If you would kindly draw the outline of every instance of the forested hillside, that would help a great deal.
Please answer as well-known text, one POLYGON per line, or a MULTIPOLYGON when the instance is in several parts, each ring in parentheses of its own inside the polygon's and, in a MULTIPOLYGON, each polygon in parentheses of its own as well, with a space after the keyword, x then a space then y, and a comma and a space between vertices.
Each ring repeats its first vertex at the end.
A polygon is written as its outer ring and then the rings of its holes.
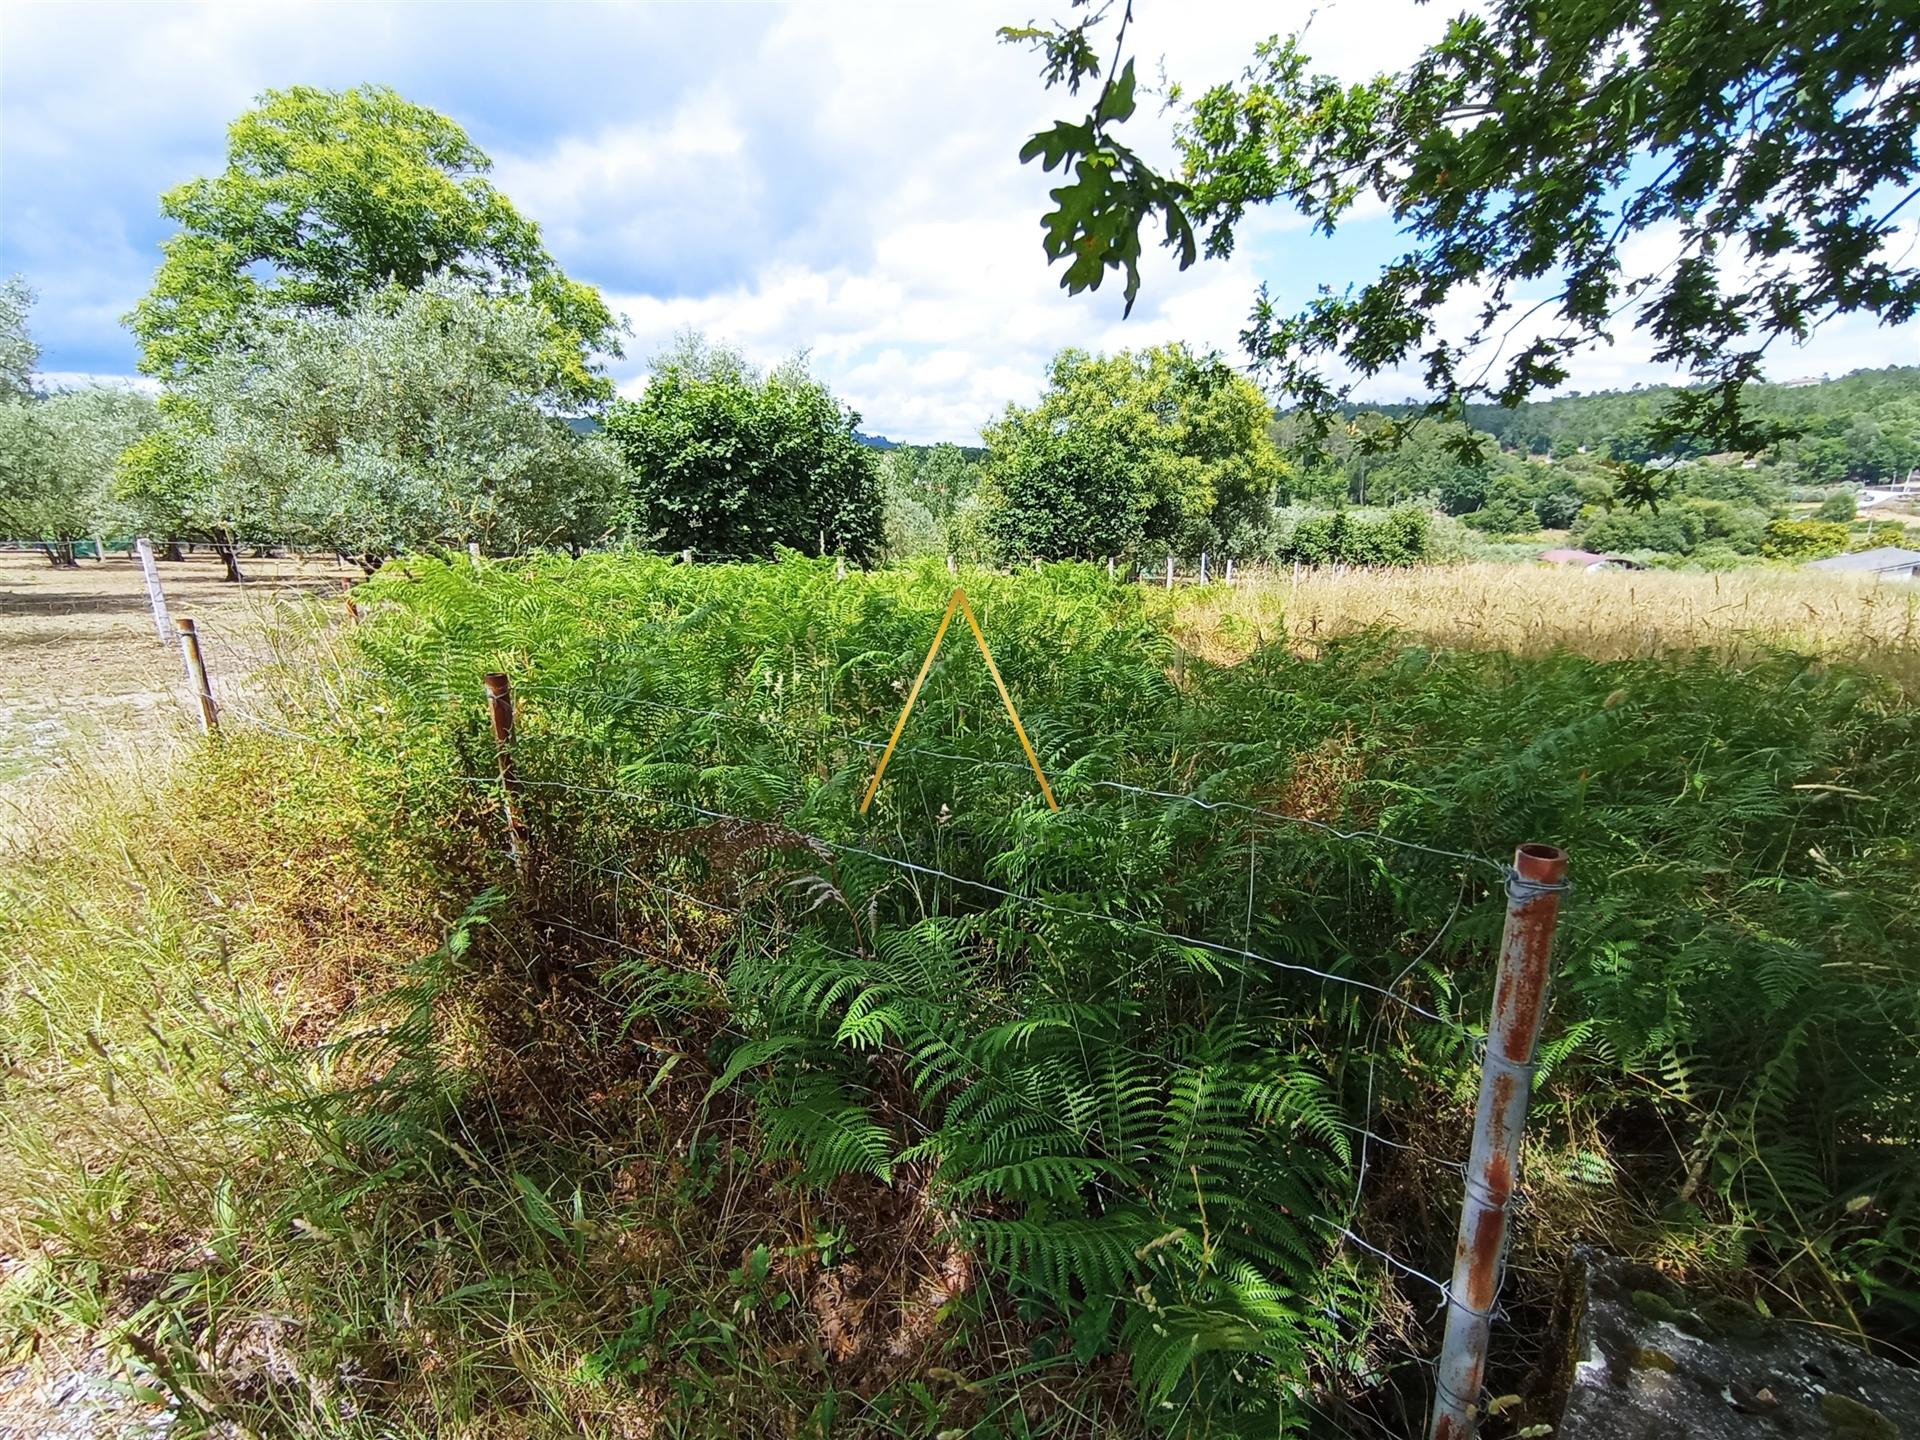
MULTIPOLYGON (((1887 481, 1920 464, 1920 365, 1858 371, 1829 380, 1753 385, 1746 399, 1757 418, 1795 428, 1799 437, 1781 443, 1773 462, 1793 467, 1795 483, 1809 485, 1887 481)), ((1470 426, 1495 436, 1504 449, 1564 457, 1584 449, 1622 460, 1647 461, 1665 452, 1649 438, 1649 426, 1676 392, 1672 386, 1573 395, 1506 408, 1471 404, 1465 412, 1470 426)), ((1693 447, 1682 454, 1705 454, 1705 447, 1693 447)))

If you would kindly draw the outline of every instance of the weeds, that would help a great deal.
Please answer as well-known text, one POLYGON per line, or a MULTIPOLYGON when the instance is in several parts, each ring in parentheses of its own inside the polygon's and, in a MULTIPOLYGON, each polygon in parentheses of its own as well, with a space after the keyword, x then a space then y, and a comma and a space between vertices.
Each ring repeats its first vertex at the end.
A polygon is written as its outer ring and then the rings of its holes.
POLYGON ((1599 1239, 1784 1307, 1887 1336, 1910 1324, 1914 1226, 1916 738, 1911 714, 1881 681, 1784 657, 1620 660, 1441 653, 1372 632, 1214 667, 1175 646, 1167 602, 1073 567, 968 585, 1062 801, 1056 816, 1038 798, 977 656, 943 655, 869 822, 855 806, 950 583, 937 571, 835 580, 832 564, 694 568, 606 557, 483 568, 420 562, 367 588, 351 653, 296 718, 320 743, 225 743, 149 810, 105 819, 101 842, 20 866, 0 921, 17 965, 5 1000, 7 1249, 35 1260, 7 1289, 22 1337, 60 1321, 102 1330, 185 1417, 278 1433, 927 1435, 1334 1432, 1352 1405, 1403 1431, 1418 1423, 1430 1293, 1347 1238, 1348 1230, 1431 1275, 1446 1267, 1499 904, 1498 875, 1463 859, 1546 838, 1572 850, 1579 889, 1568 909, 1501 1374, 1541 1373, 1552 1273, 1576 1239, 1599 1239), (524 886, 505 857, 479 676, 513 676, 535 863, 524 886), (1428 850, 1341 838, 1273 816, 1379 831, 1428 850))

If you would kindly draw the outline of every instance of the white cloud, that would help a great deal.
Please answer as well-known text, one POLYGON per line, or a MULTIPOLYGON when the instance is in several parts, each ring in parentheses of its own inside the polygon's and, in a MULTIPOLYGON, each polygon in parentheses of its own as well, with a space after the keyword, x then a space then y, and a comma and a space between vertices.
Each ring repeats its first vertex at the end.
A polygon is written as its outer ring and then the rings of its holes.
MULTIPOLYGON (((90 374, 132 365, 132 348, 117 323, 146 287, 157 259, 156 195, 172 183, 217 169, 224 125, 268 86, 383 82, 458 119, 496 159, 495 181, 534 220, 569 273, 600 285, 635 328, 615 380, 630 394, 643 382, 646 358, 682 328, 697 328, 771 364, 801 349, 876 431, 905 439, 969 439, 1007 403, 1037 395, 1049 356, 1067 344, 1102 350, 1179 339, 1232 356, 1261 280, 1283 305, 1366 276, 1397 247, 1377 202, 1367 201, 1333 242, 1307 233, 1291 214, 1264 212, 1243 225, 1236 257, 1178 273, 1163 252, 1150 252, 1139 306, 1124 322, 1117 279, 1095 294, 1068 298, 1041 254, 1039 220, 1057 178, 1015 158, 1027 135, 1089 101, 1040 89, 1035 56, 995 42, 995 27, 1027 16, 993 0, 941 6, 855 3, 711 7, 576 5, 549 14, 499 6, 153 4, 10 8, 0 67, 0 244, 43 293, 35 321, 50 368, 90 374)), ((1145 80, 1165 72, 1193 92, 1239 73, 1257 40, 1311 12, 1307 47, 1319 66, 1350 80, 1406 62, 1458 8, 1389 0, 1336 0, 1313 11, 1274 11, 1268 0, 1141 0, 1130 42, 1145 80)), ((1915 359, 1916 331, 1836 323, 1779 365, 1798 373, 1915 359)), ((1582 388, 1654 378, 1643 339, 1622 328, 1620 344, 1579 357, 1574 384, 1582 388)), ((1145 96, 1129 137, 1153 158, 1168 160, 1170 120, 1145 96)), ((1398 399, 1418 389, 1418 374, 1375 377, 1367 394, 1398 399)))

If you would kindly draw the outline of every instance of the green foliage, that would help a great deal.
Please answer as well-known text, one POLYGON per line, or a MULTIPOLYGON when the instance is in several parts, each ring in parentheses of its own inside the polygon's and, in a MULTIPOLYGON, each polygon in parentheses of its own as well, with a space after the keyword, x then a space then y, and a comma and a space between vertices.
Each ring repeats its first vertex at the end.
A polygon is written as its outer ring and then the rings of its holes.
POLYGON ((1831 492, 1816 508, 1810 518, 1819 521, 1826 521, 1850 524, 1858 517, 1858 497, 1850 488, 1831 492))
POLYGON ((990 450, 985 476, 1000 548, 1007 558, 1086 559, 1159 553, 1251 555, 1262 547, 1275 490, 1288 473, 1267 433, 1271 412, 1256 388, 1216 355, 1197 355, 1177 344, 1101 357, 1070 349, 1054 357, 1047 391, 1033 408, 1012 407, 983 433, 990 450))
MULTIPOLYGON (((1027 788, 988 677, 964 646, 939 662, 871 817, 856 811, 875 754, 947 595, 944 566, 836 580, 831 562, 692 568, 620 556, 482 574, 425 563, 370 590, 385 618, 356 632, 390 728, 354 740, 366 763, 400 767, 410 831, 493 826, 486 797, 446 778, 486 771, 482 707, 445 708, 501 665, 514 669, 523 727, 518 754, 553 913, 676 965, 655 921, 722 928, 691 974, 718 967, 732 1014, 709 1093, 750 1095, 767 1138, 805 1184, 932 1185, 934 1202, 1009 1290, 1082 1359, 1123 1348, 1147 1413, 1178 1433, 1272 1432, 1295 1416, 1290 1386, 1365 1340, 1384 1274, 1353 1262, 1314 1217, 1346 1215, 1357 1124, 1386 1135, 1470 1111, 1475 1059, 1468 1037, 1292 964, 1387 988, 1451 1020, 1481 1016, 1502 907, 1498 882, 1437 856, 1342 840, 1276 819, 1101 788, 1109 780, 1271 809, 1284 794, 1322 818, 1449 849, 1501 854, 1514 837, 1551 835, 1575 854, 1580 886, 1561 939, 1550 1102, 1537 1115, 1547 1144, 1631 1152, 1637 1190, 1690 1201, 1635 1220, 1704 1266, 1751 1265, 1820 1308, 1836 1294, 1898 1307, 1910 1242, 1920 1070, 1912 791, 1920 762, 1911 714, 1865 680, 1784 657, 1750 665, 1436 654, 1368 635, 1306 661, 1275 645, 1228 669, 1188 662, 1172 683, 1162 601, 1080 566, 967 582, 1062 801, 1054 814, 1027 788)), ((1408 1263, 1444 1269, 1452 1234, 1442 1214, 1403 1234, 1408 1263)), ((1410 1220, 1363 1186, 1361 1233, 1388 1235, 1410 1220)))
MULTIPOLYGON (((1330 234, 1364 196, 1384 201, 1413 243, 1372 282, 1344 294, 1324 293, 1286 317, 1263 294, 1248 332, 1253 353, 1324 430, 1355 379, 1418 360, 1435 395, 1430 412, 1451 418, 1477 393, 1510 405, 1565 381, 1568 356, 1608 330, 1629 295, 1657 360, 1685 366, 1706 385, 1676 393, 1652 429, 1656 445, 1691 436, 1713 449, 1754 450, 1780 432, 1743 411, 1739 397, 1774 337, 1800 337, 1832 314, 1863 312, 1899 324, 1920 311, 1920 266, 1888 245, 1902 196, 1920 173, 1920 83, 1907 69, 1920 20, 1879 0, 1842 0, 1763 23, 1713 0, 1658 5, 1575 3, 1543 8, 1511 1, 1459 19, 1404 72, 1350 85, 1311 70, 1303 33, 1259 44, 1243 81, 1208 89, 1181 117, 1182 181, 1163 179, 1109 133, 1134 109, 1124 21, 1091 115, 1034 136, 1021 156, 1078 168, 1048 222, 1047 255, 1073 260, 1063 282, 1073 291, 1096 284, 1103 268, 1125 269, 1133 297, 1142 223, 1159 216, 1182 267, 1193 262, 1196 225, 1211 257, 1229 254, 1249 207, 1284 204, 1330 234), (1496 374, 1475 354, 1511 332, 1514 314, 1547 276, 1555 282, 1536 334, 1496 374), (1642 271, 1631 264, 1638 234, 1671 226, 1678 254, 1642 271), (1471 291, 1479 321, 1464 341, 1438 334, 1436 317, 1471 291), (1755 261, 1736 274, 1725 256, 1734 248, 1755 261)), ((1044 52, 1047 82, 1077 84, 1102 72, 1092 33, 1106 9, 1075 25, 1011 32, 1044 52)))
POLYGON ((547 321, 533 305, 433 279, 422 288, 369 293, 343 313, 257 311, 233 323, 220 349, 176 383, 164 407, 167 425, 125 458, 119 490, 163 534, 241 536, 327 548, 378 560, 404 550, 477 541, 492 552, 546 546, 581 547, 604 539, 613 526, 624 472, 604 437, 579 438, 552 413, 569 382, 552 367, 547 321))
POLYGON ((15 400, 28 398, 33 392, 33 379, 40 353, 30 334, 27 317, 36 296, 22 278, 16 275, 0 281, 0 400, 15 400))
POLYGON ((1488 534, 1508 534, 1529 533, 1537 527, 1536 508, 1516 476, 1503 474, 1495 477, 1488 487, 1481 507, 1463 517, 1467 525, 1488 534))
POLYGON ((630 468, 630 527, 639 544, 675 551, 687 548, 716 557, 771 556, 780 546, 811 554, 820 548, 863 563, 876 557, 884 537, 878 456, 853 436, 860 417, 811 376, 798 358, 762 376, 737 353, 690 335, 655 360, 646 390, 638 401, 616 401, 606 426, 630 468))
POLYGON ((958 445, 942 444, 929 447, 900 445, 884 453, 880 461, 880 484, 883 497, 886 559, 895 563, 926 554, 951 553, 969 560, 981 559, 979 543, 967 533, 969 517, 980 507, 973 503, 978 491, 982 465, 958 445))
POLYGON ((35 397, 0 399, 0 531, 12 537, 42 542, 56 563, 70 563, 74 542, 99 536, 121 518, 111 492, 115 466, 123 450, 139 441, 156 423, 154 402, 146 396, 125 388, 98 386, 35 397))
POLYGON ((1282 520, 1275 532, 1274 552, 1276 559, 1310 565, 1407 566, 1429 558, 1431 547, 1431 521, 1427 512, 1412 505, 1369 516, 1348 511, 1312 512, 1282 520))
POLYGON ((1804 561, 1824 558, 1842 553, 1849 548, 1851 537, 1847 526, 1836 522, 1815 519, 1803 520, 1773 520, 1766 527, 1761 553, 1772 559, 1804 561))
POLYGON ((349 313, 369 296, 392 287, 418 289, 437 277, 472 283, 493 294, 528 300, 540 315, 544 360, 573 398, 604 398, 612 388, 593 368, 593 351, 618 354, 615 323, 597 289, 568 279, 542 247, 538 229, 483 177, 492 163, 455 122, 380 85, 364 85, 339 92, 300 86, 266 93, 228 129, 226 167, 218 176, 188 181, 162 196, 162 213, 183 227, 163 245, 164 258, 151 290, 129 317, 147 374, 175 377, 197 371, 228 348, 230 332, 244 315, 262 308, 349 313))
POLYGON ((1761 425, 1790 436, 1757 455, 1751 468, 1736 455, 1707 456, 1713 448, 1706 437, 1679 437, 1663 443, 1654 431, 1680 392, 1670 385, 1567 395, 1513 406, 1468 405, 1463 415, 1467 424, 1494 437, 1505 448, 1570 459, 1581 449, 1622 461, 1647 462, 1663 452, 1705 463, 1679 466, 1672 476, 1691 495, 1768 504, 1784 499, 1785 481, 1805 486, 1897 481, 1920 462, 1920 366, 1858 371, 1839 378, 1786 384, 1752 383, 1743 388, 1742 406, 1761 425))

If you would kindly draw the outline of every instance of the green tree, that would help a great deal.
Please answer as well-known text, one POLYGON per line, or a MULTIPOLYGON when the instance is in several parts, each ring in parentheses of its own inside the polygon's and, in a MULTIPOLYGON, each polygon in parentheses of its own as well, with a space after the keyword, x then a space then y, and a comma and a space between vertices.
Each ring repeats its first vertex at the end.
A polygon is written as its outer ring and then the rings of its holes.
POLYGON ((191 373, 219 355, 237 318, 266 306, 347 313, 367 295, 395 286, 414 290, 439 275, 536 302, 546 321, 543 352, 558 388, 574 398, 605 397, 611 386, 593 370, 593 351, 618 355, 613 319, 597 289, 568 279, 543 247, 538 229, 484 178, 492 162, 452 120, 378 85, 336 92, 306 87, 267 92, 229 128, 226 167, 218 176, 189 181, 162 196, 161 211, 183 228, 167 240, 152 289, 127 319, 142 347, 141 369, 164 378, 191 373))
POLYGON ((166 403, 167 425, 129 453, 121 467, 120 492, 162 531, 212 539, 230 559, 241 540, 295 542, 359 555, 368 566, 404 550, 477 542, 495 554, 558 545, 577 551, 609 534, 624 486, 618 457, 605 437, 582 438, 552 413, 563 394, 547 360, 548 318, 529 301, 490 296, 442 278, 417 291, 396 289, 369 295, 347 312, 258 310, 234 323, 224 346, 177 386, 166 403))
POLYGON ((1761 552, 1766 558, 1800 561, 1826 558, 1847 551, 1851 536, 1847 525, 1831 521, 1778 519, 1766 525, 1761 552))
POLYGON ((1651 432, 1660 447, 1687 437, 1707 449, 1755 449, 1780 433, 1750 417, 1739 401, 1774 339, 1801 336, 1830 316, 1861 311, 1898 324, 1920 313, 1920 255, 1886 248, 1920 169, 1920 8, 1874 0, 1760 6, 1735 0, 1496 0, 1487 12, 1464 14, 1403 73, 1348 86, 1312 70, 1300 36, 1261 43, 1243 82, 1212 88, 1186 106, 1177 125, 1181 177, 1161 177, 1114 134, 1135 110, 1134 62, 1126 55, 1127 4, 1111 51, 1094 33, 1111 6, 1070 25, 1002 31, 1043 51, 1047 84, 1100 81, 1089 114, 1034 136, 1021 155, 1067 174, 1044 221, 1048 257, 1070 261, 1062 282, 1071 292, 1097 286, 1108 271, 1124 272, 1129 306, 1137 289, 1142 224, 1156 218, 1180 264, 1230 253, 1250 207, 1288 205, 1330 234, 1363 199, 1383 201, 1411 243, 1375 280, 1348 293, 1324 292, 1292 316, 1261 295, 1247 335, 1254 358, 1323 428, 1335 423, 1351 381, 1409 362, 1422 365, 1436 413, 1454 414, 1477 393, 1510 405, 1564 380, 1568 355, 1607 333, 1630 297, 1657 361, 1685 366, 1703 385, 1671 393, 1651 432), (1678 254, 1652 268, 1633 265, 1635 237, 1656 227, 1674 234, 1678 254), (1471 293, 1480 320, 1464 340, 1440 334, 1437 317, 1471 293), (1481 356, 1523 319, 1540 327, 1496 372, 1481 356))
POLYGON ((1017 557, 1086 558, 1169 550, 1247 556, 1263 549, 1269 536, 1274 494, 1290 472, 1270 439, 1271 410, 1257 388, 1215 354, 1198 355, 1177 344, 1101 357, 1070 349, 1054 358, 1047 391, 1033 407, 1012 406, 983 434, 989 446, 986 480, 996 536, 1004 553, 1017 557))
POLYGON ((0 399, 21 399, 33 394, 33 379, 40 353, 30 334, 27 317, 35 297, 21 276, 14 276, 0 282, 0 399))
POLYGON ((1473 528, 1489 534, 1528 534, 1537 528, 1538 520, 1533 501, 1517 477, 1510 474, 1502 474, 1494 477, 1488 486, 1482 506, 1464 517, 1464 522, 1473 528))
POLYGON ((811 376, 799 357, 763 375, 736 352, 689 334, 652 362, 652 376, 638 401, 615 401, 606 423, 630 470, 630 521, 635 540, 667 550, 686 549, 721 556, 771 556, 779 546, 811 553, 820 547, 863 563, 877 557, 883 538, 878 455, 854 437, 860 417, 811 376))
POLYGON ((1856 519, 1858 514, 1858 504, 1856 492, 1850 489, 1839 489, 1828 494, 1813 511, 1812 519, 1850 523, 1856 519))
POLYGON ((100 386, 53 393, 42 398, 0 398, 0 532, 39 543, 54 566, 72 566, 76 542, 99 536, 117 518, 111 485, 118 456, 156 424, 154 402, 143 394, 122 388, 100 386))

